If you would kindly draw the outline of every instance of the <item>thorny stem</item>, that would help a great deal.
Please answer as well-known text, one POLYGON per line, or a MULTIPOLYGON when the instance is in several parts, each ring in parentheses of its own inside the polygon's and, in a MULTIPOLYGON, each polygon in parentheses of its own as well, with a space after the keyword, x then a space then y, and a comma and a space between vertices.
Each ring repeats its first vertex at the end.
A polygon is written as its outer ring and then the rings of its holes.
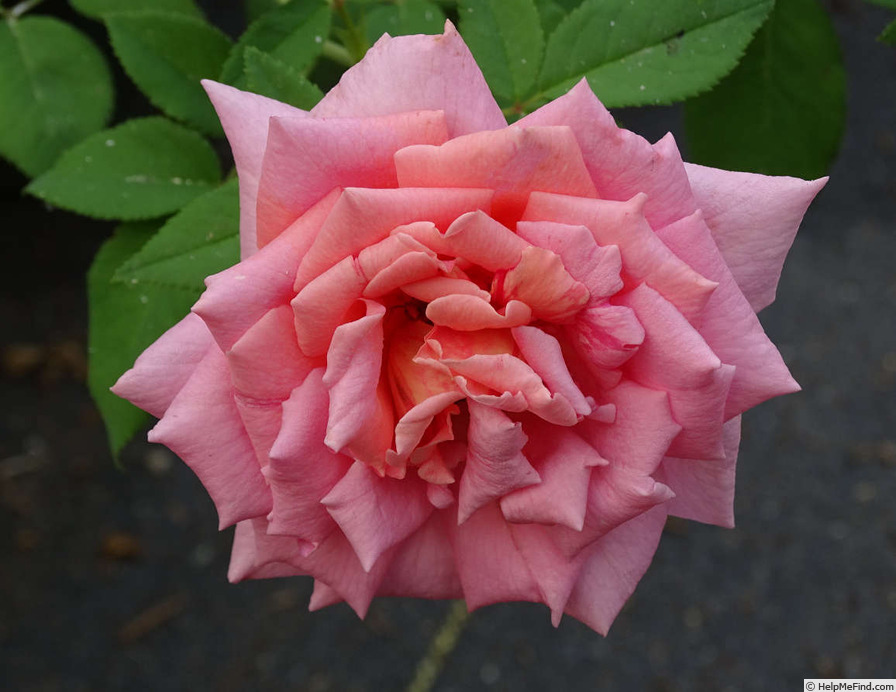
POLYGON ((436 634, 431 641, 426 654, 418 664, 413 679, 406 689, 406 692, 430 692, 445 664, 448 657, 455 648, 462 633, 469 616, 465 602, 459 600, 452 603, 442 624, 436 634))

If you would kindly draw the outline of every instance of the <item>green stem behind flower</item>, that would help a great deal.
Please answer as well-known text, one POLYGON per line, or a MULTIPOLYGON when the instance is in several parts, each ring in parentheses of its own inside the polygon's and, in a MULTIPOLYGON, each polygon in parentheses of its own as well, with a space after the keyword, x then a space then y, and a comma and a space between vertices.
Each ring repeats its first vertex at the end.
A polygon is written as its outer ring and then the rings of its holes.
POLYGON ((464 601, 459 600, 452 603, 442 624, 430 644, 425 656, 419 661, 413 679, 406 689, 406 692, 430 692, 443 668, 448 657, 455 648, 458 642, 470 615, 464 601))

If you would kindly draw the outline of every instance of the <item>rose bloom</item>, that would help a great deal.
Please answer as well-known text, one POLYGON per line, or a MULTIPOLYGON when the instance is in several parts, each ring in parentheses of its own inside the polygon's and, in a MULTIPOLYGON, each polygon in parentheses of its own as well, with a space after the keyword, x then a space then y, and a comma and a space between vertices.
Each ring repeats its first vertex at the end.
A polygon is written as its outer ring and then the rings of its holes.
POLYGON ((449 23, 443 36, 383 37, 310 113, 214 82, 205 83, 232 147, 240 181, 242 261, 205 281, 208 287, 189 315, 145 351, 112 390, 161 419, 148 438, 168 446, 194 470, 216 504, 222 528, 236 523, 230 580, 309 574, 315 578, 311 609, 345 601, 363 618, 374 595, 464 599, 470 609, 497 602, 522 600, 547 604, 556 625, 565 612, 604 634, 651 561, 668 514, 730 527, 741 412, 771 397, 799 390, 754 313, 772 301, 783 260, 807 206, 823 184, 685 165, 670 134, 653 145, 617 125, 583 80, 568 93, 508 127, 462 38, 449 23))

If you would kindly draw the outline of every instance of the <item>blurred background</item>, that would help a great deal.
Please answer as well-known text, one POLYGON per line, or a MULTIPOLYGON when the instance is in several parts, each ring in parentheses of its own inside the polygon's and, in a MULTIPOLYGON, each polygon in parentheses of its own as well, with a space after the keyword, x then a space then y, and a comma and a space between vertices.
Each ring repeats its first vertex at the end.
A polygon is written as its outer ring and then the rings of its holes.
MULTIPOLYGON (((848 129, 829 184, 808 212, 785 269, 776 303, 760 316, 805 391, 749 411, 744 420, 734 530, 671 520, 652 566, 605 639, 568 617, 554 630, 546 607, 511 603, 475 612, 436 685, 435 690, 798 690, 804 677, 896 677, 896 203, 896 50, 874 40, 894 14, 854 0, 827 2, 841 42, 848 79, 848 129)), ((389 690, 407 685, 450 606, 445 603, 380 598, 362 623, 345 604, 308 614, 311 579, 299 578, 229 585, 225 579, 232 531, 217 533, 215 509, 193 474, 164 448, 137 441, 127 447, 117 468, 108 451, 102 423, 86 391, 86 269, 112 227, 52 209, 20 193, 27 179, 0 161, 0 566, 0 687, 12 690, 389 690)), ((684 142, 678 108, 616 112, 622 124, 654 141, 670 130, 684 142)), ((150 110, 126 78, 117 72, 118 120, 150 110)), ((212 21, 233 33, 243 28, 240 2, 203 3, 212 21)), ((50 0, 43 6, 105 43, 103 29, 50 0)))

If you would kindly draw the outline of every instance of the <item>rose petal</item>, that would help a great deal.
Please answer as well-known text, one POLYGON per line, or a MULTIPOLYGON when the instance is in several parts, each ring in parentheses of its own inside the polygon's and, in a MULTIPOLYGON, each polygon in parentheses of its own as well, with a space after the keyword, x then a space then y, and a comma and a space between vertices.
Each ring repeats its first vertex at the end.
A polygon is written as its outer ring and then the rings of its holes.
POLYGON ((476 209, 489 210, 492 192, 487 190, 440 189, 436 190, 411 188, 378 190, 348 187, 342 194, 302 261, 296 276, 295 287, 297 291, 315 277, 350 255, 356 255, 362 250, 386 238, 395 227, 420 221, 428 221, 441 228, 447 228, 460 215, 476 209))
POLYGON ((439 297, 426 306, 426 317, 435 325, 459 331, 473 332, 486 329, 510 328, 526 324, 532 319, 532 311, 526 304, 516 300, 509 301, 500 313, 488 302, 477 296, 465 294, 453 294, 439 297))
POLYGON ((393 425, 391 401, 380 382, 383 342, 383 317, 386 309, 381 305, 365 300, 367 314, 355 321, 343 324, 336 329, 327 356, 327 368, 323 380, 329 391, 329 419, 325 442, 335 453, 344 451, 381 469, 385 463, 386 450, 391 446, 393 425))
POLYGON ((528 439, 519 422, 515 423, 499 410, 468 401, 470 417, 466 466, 460 483, 458 517, 459 524, 467 521, 472 514, 489 502, 519 488, 540 482, 540 477, 521 452, 528 439))
POLYGON ((192 310, 203 319, 223 351, 229 351, 237 340, 269 310, 289 302, 295 294, 293 283, 296 267, 338 198, 337 192, 323 200, 258 253, 222 272, 206 278, 207 289, 192 310))
POLYGON ((454 549, 450 539, 452 515, 447 512, 432 512, 425 523, 400 545, 379 590, 378 595, 436 599, 455 599, 463 596, 455 562, 454 549))
POLYGON ((740 290, 717 248, 701 215, 697 213, 662 229, 660 234, 666 244, 677 254, 706 276, 718 282, 718 287, 708 301, 704 310, 700 331, 707 343, 724 363, 736 366, 724 414, 726 420, 772 397, 799 391, 799 386, 791 376, 778 351, 765 334, 758 319, 740 290))
POLYGON ((590 230, 583 226, 577 226, 548 222, 528 222, 522 221, 517 224, 517 233, 534 245, 552 251, 561 258, 564 269, 575 279, 583 284, 590 294, 589 305, 613 295, 623 289, 623 282, 620 276, 622 265, 621 255, 616 245, 598 246, 590 230))
POLYGON ((636 354, 628 361, 627 371, 634 380, 646 386, 668 392, 673 418, 683 428, 673 442, 668 453, 673 456, 704 459, 724 459, 722 428, 724 410, 735 369, 731 366, 724 366, 696 330, 691 327, 678 310, 645 283, 617 299, 620 303, 632 309, 645 329, 646 335, 636 354))
POLYGON ((524 449, 526 457, 536 469, 541 479, 540 483, 517 490, 503 496, 500 501, 501 512, 508 521, 518 523, 563 524, 575 531, 581 531, 584 525, 589 483, 592 467, 608 463, 597 452, 572 430, 559 428, 535 421, 527 422, 525 429, 528 434, 528 442, 524 449))
POLYGON ((238 340, 227 354, 233 388, 244 397, 261 400, 284 400, 301 383, 312 369, 323 364, 320 359, 307 358, 300 350, 297 344, 293 310, 287 305, 282 305, 269 311, 238 340))
POLYGON ((403 187, 456 188, 486 188, 496 191, 493 215, 500 221, 511 224, 518 220, 530 193, 535 190, 587 197, 597 196, 572 131, 566 127, 536 127, 524 128, 510 127, 500 130, 480 132, 453 139, 439 146, 427 145, 411 145, 395 153, 395 162, 399 183, 403 187))
POLYGON ((334 188, 347 187, 393 188, 398 184, 392 155, 398 150, 410 144, 440 144, 448 138, 444 114, 437 111, 417 111, 368 118, 271 118, 258 187, 257 206, 257 228, 258 244, 261 248, 334 188))
POLYGON ((668 504, 668 511, 672 515, 729 528, 734 526, 735 471, 741 428, 741 417, 737 416, 725 423, 723 429, 725 456, 723 461, 708 461, 667 456, 663 461, 659 477, 677 494, 668 504))
POLYGON ((240 521, 236 525, 228 575, 229 582, 236 583, 246 579, 292 576, 303 572, 297 563, 301 557, 301 543, 293 538, 267 535, 265 531, 266 523, 262 517, 240 521))
POLYGON ((644 215, 644 205, 648 198, 641 194, 626 202, 587 199, 536 192, 530 196, 529 203, 523 216, 523 221, 549 221, 587 226, 600 246, 617 245, 620 251, 623 265, 623 278, 628 288, 644 282, 648 283, 682 312, 692 324, 699 324, 703 309, 716 286, 715 282, 705 278, 686 262, 679 259, 652 230, 644 215))
POLYGON ((269 517, 268 533, 300 538, 315 546, 322 542, 337 525, 320 501, 347 472, 352 463, 350 458, 335 453, 324 444, 328 418, 328 391, 323 382, 323 368, 318 368, 310 373, 303 383, 295 389, 282 406, 282 424, 279 434, 270 451, 270 460, 265 472, 273 496, 273 508, 269 517))
POLYGON ((571 277, 564 267, 561 258, 551 251, 536 247, 528 247, 523 250, 520 263, 507 272, 501 285, 501 296, 499 300, 519 300, 530 307, 534 318, 559 323, 569 321, 588 301, 590 296, 586 287, 571 277))
POLYGON ((126 399, 156 417, 162 417, 174 398, 187 382, 213 342, 213 338, 205 324, 198 316, 191 313, 167 331, 138 357, 133 367, 122 375, 111 389, 114 394, 126 399))
POLYGON ((520 127, 562 125, 570 127, 575 135, 587 168, 601 198, 610 200, 625 201, 640 193, 646 193, 647 197, 644 213, 651 226, 658 228, 692 213, 695 207, 688 178, 671 134, 653 146, 633 132, 617 127, 613 118, 592 92, 586 80, 582 80, 564 95, 518 121, 516 125, 520 127))
POLYGON ((726 263, 740 288, 756 312, 773 302, 784 260, 808 206, 827 181, 827 177, 812 181, 788 177, 775 177, 742 172, 732 172, 691 164, 684 164, 697 204, 726 263))
POLYGON ((380 477, 366 464, 357 460, 343 477, 321 501, 351 544, 357 555, 365 572, 369 572, 383 553, 406 538, 419 528, 434 509, 426 497, 425 484, 410 476, 400 480, 380 477))
POLYGON ((357 306, 367 282, 355 258, 347 257, 321 274, 304 286, 290 303, 294 320, 294 330, 298 347, 305 356, 309 358, 325 354, 329 348, 336 329, 345 322, 349 312, 357 306))
POLYGON ((316 116, 364 117, 418 110, 444 110, 450 136, 505 127, 506 122, 469 50, 451 23, 447 21, 442 36, 403 36, 395 38, 384 35, 367 53, 364 59, 344 73, 338 84, 316 105, 312 112, 316 116))
POLYGON ((543 600, 535 580, 524 558, 514 543, 509 526, 493 502, 483 507, 454 529, 454 545, 458 572, 467 608, 471 610, 494 603, 516 600, 539 602, 543 600))
POLYGON ((579 416, 588 416, 592 411, 592 406, 573 380, 566 366, 560 344, 555 337, 535 327, 521 326, 511 330, 515 341, 525 361, 552 392, 561 394, 571 405, 579 416))
POLYGON ((263 160, 268 134, 269 121, 272 116, 284 116, 297 119, 309 117, 306 112, 283 103, 253 93, 242 91, 221 83, 206 79, 201 81, 218 114, 231 147, 239 178, 240 196, 240 238, 241 258, 246 259, 257 251, 256 218, 256 203, 263 160))
POLYGON ((620 526, 597 542, 588 552, 576 584, 565 607, 565 612, 578 619, 601 634, 606 635, 612 623, 647 569, 658 546, 667 515, 664 506, 658 506, 620 526))
POLYGON ((254 449, 244 427, 234 402, 226 357, 213 344, 190 378, 169 406, 164 416, 149 434, 149 441, 166 445, 190 466, 211 496, 219 515, 219 527, 223 528, 245 519, 266 515, 271 509, 271 494, 262 476, 254 449))

